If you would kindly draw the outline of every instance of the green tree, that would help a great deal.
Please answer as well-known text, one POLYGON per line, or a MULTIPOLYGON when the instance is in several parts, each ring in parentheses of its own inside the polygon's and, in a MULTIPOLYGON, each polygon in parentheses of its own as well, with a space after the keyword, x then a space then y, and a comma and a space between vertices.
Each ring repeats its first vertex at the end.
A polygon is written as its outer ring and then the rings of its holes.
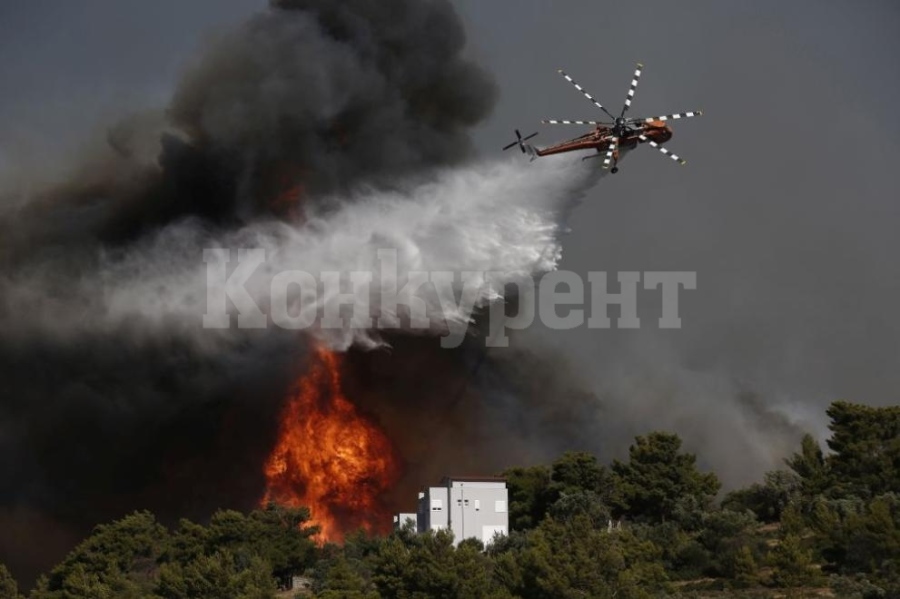
POLYGON ((801 440, 801 450, 785 461, 786 465, 799 477, 801 493, 806 503, 811 499, 823 493, 832 486, 833 480, 821 448, 814 438, 807 433, 801 440))
POLYGON ((175 529, 171 534, 168 542, 160 558, 162 562, 170 562, 187 563, 196 559, 201 556, 206 554, 208 547, 212 545, 210 541, 210 534, 207 528, 182 518, 175 529))
POLYGON ((713 558, 709 551, 699 542, 695 531, 687 531, 675 520, 656 524, 629 524, 628 529, 641 540, 648 541, 660 549, 659 561, 669 577, 675 579, 688 580, 703 577, 710 570, 713 558))
MULTIPOLYGON (((382 546, 388 540, 361 529, 346 535, 343 546, 332 544, 325 545, 318 553, 318 557, 313 570, 313 590, 317 598, 328 597, 336 598, 343 596, 360 598, 365 597, 377 597, 373 568, 382 546)), ((414 526, 410 527, 408 523, 391 535, 400 539, 402 543, 406 542, 411 543, 416 534, 414 526)))
POLYGON ((372 583, 366 579, 362 572, 366 570, 365 566, 356 560, 350 561, 341 551, 332 559, 327 562, 327 567, 321 580, 315 587, 317 599, 377 599, 378 595, 372 583))
POLYGON ((373 578, 378 590, 383 597, 408 597, 408 583, 407 578, 412 558, 412 544, 417 541, 416 537, 410 537, 402 538, 395 534, 386 540, 381 546, 377 555, 374 560, 373 573, 373 578))
POLYGON ((254 556, 244 562, 225 549, 208 556, 203 555, 186 564, 174 563, 165 564, 160 568, 159 581, 156 591, 157 595, 164 599, 189 599, 204 598, 229 599, 271 599, 275 597, 275 584, 270 567, 261 558, 254 556))
POLYGON ((586 518, 592 527, 606 527, 610 521, 611 515, 610 509, 601 499, 599 495, 591 491, 578 491, 562 495, 550 508, 549 512, 552 517, 560 521, 569 522, 580 516, 586 518))
POLYGON ((704 514, 701 530, 698 536, 698 541, 708 552, 711 557, 707 574, 729 578, 735 575, 733 568, 739 553, 750 546, 753 542, 753 536, 758 523, 752 512, 737 512, 729 510, 715 510, 704 514))
POLYGON ((558 495, 571 494, 582 492, 591 492, 601 495, 611 487, 610 477, 605 467, 599 464, 595 455, 585 452, 566 452, 552 464, 552 485, 558 495))
POLYGON ((311 567, 315 558, 315 544, 310 538, 318 529, 306 525, 309 520, 308 508, 292 508, 270 505, 264 509, 254 511, 246 516, 237 511, 227 510, 215 512, 204 532, 193 525, 182 523, 176 532, 171 557, 196 555, 200 543, 204 544, 203 555, 210 556, 221 550, 226 550, 240 559, 248 560, 255 555, 270 565, 275 577, 284 580, 311 567))
POLYGON ((758 566, 752 551, 748 546, 744 545, 736 552, 731 556, 730 573, 729 577, 732 581, 732 585, 736 588, 747 588, 757 585, 759 581, 758 572, 758 566))
POLYGON ((271 567, 276 577, 283 578, 303 572, 313 564, 316 556, 316 546, 310 538, 318 532, 318 527, 309 526, 310 513, 308 508, 291 508, 270 504, 265 509, 252 512, 249 517, 251 525, 251 544, 255 553, 264 559, 271 567))
POLYGON ((75 563, 68 568, 63 576, 58 580, 53 589, 49 589, 49 578, 41 577, 32 591, 29 595, 29 599, 157 599, 150 588, 145 584, 140 584, 127 574, 121 572, 115 567, 101 573, 91 572, 83 563, 75 563))
MULTIPOLYGON (((385 539, 381 536, 373 534, 363 529, 348 533, 345 537, 342 552, 348 559, 355 560, 361 562, 377 554, 381 546, 385 539)), ((408 539, 417 535, 415 523, 408 521, 401 528, 392 533, 408 539)))
POLYGON ((412 544, 406 545, 396 536, 393 543, 387 544, 376 569, 376 581, 383 596, 411 597, 442 596, 452 597, 459 581, 450 566, 453 549, 453 534, 445 529, 435 532, 430 531, 411 540, 412 544))
POLYGON ((457 547, 453 555, 453 569, 459 578, 459 584, 456 597, 473 599, 487 596, 492 589, 493 583, 491 574, 492 570, 490 560, 483 552, 484 548, 482 543, 476 539, 465 539, 457 547))
POLYGON ((812 552, 803 546, 801 539, 797 535, 789 534, 770 552, 769 561, 773 569, 772 581, 777 587, 789 589, 811 585, 819 582, 819 577, 813 563, 812 552))
POLYGON ((512 594, 528 599, 573 599, 577 597, 635 599, 654 597, 666 589, 667 578, 659 560, 661 551, 654 544, 640 539, 627 530, 609 532, 604 528, 593 527, 587 517, 579 516, 568 522, 561 522, 549 517, 536 529, 527 533, 525 546, 514 550, 519 576, 511 576, 508 571, 503 574, 504 580, 516 581, 517 586, 508 589, 512 594))
POLYGON ((465 539, 454 549, 452 532, 445 530, 408 537, 394 534, 382 546, 374 561, 374 578, 380 596, 414 599, 427 599, 433 597, 444 597, 448 599, 485 599, 504 596, 504 590, 496 581, 492 575, 493 566, 491 557, 484 553, 481 542, 473 539, 465 539))
POLYGON ((900 596, 900 588, 892 589, 887 589, 872 582, 862 575, 854 576, 832 576, 829 584, 835 596, 844 599, 884 599, 888 597, 895 597, 900 596))
POLYGON ((727 494, 722 502, 722 507, 734 511, 751 510, 761 522, 766 523, 779 522, 782 513, 791 502, 797 498, 800 492, 801 484, 800 477, 794 473, 781 470, 766 472, 763 484, 755 483, 746 488, 733 491, 727 494))
POLYGON ((709 507, 721 484, 714 473, 700 473, 696 467, 696 455, 681 452, 681 439, 675 434, 655 432, 645 436, 639 436, 630 448, 628 463, 615 461, 612 466, 616 481, 616 506, 618 514, 627 516, 638 521, 661 522, 671 519, 679 502, 689 499, 702 508, 709 507))
POLYGON ((551 487, 551 473, 550 468, 543 466, 519 467, 506 470, 503 475, 507 482, 509 503, 509 522, 511 530, 525 530, 535 527, 545 517, 548 507, 555 499, 551 487))
POLYGON ((817 504, 812 520, 814 529, 820 541, 822 553, 832 568, 843 574, 855 574, 859 573, 874 574, 876 579, 892 579, 895 574, 900 574, 896 565, 900 554, 900 495, 886 494, 869 501, 858 499, 821 501, 817 504))
POLYGON ((50 574, 39 590, 37 597, 44 598, 113 597, 127 599, 149 593, 156 581, 157 561, 167 539, 167 532, 149 512, 137 512, 110 524, 97 526, 89 538, 76 547, 50 574))
POLYGON ((827 445, 834 453, 828 457, 827 462, 834 479, 842 486, 844 495, 854 495, 868 498, 887 493, 900 493, 900 406, 878 408, 844 402, 835 402, 826 411, 831 420, 829 427, 832 433, 827 445))
POLYGON ((0 564, 0 599, 19 599, 17 582, 12 576, 8 569, 2 564, 0 564))

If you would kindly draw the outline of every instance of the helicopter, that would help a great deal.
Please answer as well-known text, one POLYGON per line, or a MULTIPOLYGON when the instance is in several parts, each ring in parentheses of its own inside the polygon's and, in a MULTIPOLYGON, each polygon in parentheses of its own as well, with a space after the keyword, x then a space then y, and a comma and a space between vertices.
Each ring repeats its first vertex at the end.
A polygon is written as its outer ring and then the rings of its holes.
POLYGON ((668 126, 668 121, 694 117, 702 115, 701 110, 669 114, 647 118, 639 117, 626 118, 626 114, 630 108, 643 71, 643 64, 638 63, 622 110, 617 118, 611 113, 586 90, 561 68, 558 72, 586 98, 609 117, 612 121, 578 120, 543 120, 542 124, 555 125, 593 125, 595 129, 576 138, 543 148, 536 148, 527 142, 539 134, 536 133, 523 137, 519 130, 515 130, 517 139, 503 148, 505 151, 517 146, 533 160, 540 157, 582 150, 596 150, 595 154, 582 159, 603 157, 603 168, 617 174, 620 149, 630 149, 646 143, 677 163, 683 165, 687 162, 663 146, 673 135, 672 129, 668 126))

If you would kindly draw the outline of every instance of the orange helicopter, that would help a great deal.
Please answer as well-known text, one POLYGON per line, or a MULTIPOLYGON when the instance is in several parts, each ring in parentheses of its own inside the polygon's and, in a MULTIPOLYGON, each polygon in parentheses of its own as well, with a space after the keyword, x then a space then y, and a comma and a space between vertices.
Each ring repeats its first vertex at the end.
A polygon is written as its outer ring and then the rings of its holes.
POLYGON ((581 150, 596 150, 596 154, 585 158, 604 157, 603 168, 611 168, 611 173, 618 173, 619 148, 631 149, 640 144, 647 143, 682 166, 687 162, 661 145, 670 140, 673 133, 666 121, 699 116, 703 113, 699 110, 645 118, 626 118, 625 116, 631 105, 641 76, 643 65, 638 63, 622 110, 619 116, 615 117, 589 93, 565 72, 560 70, 560 74, 591 102, 611 118, 612 122, 585 120, 545 120, 541 123, 555 125, 594 125, 595 129, 579 137, 555 145, 540 149, 526 143, 538 134, 534 133, 523 138, 519 130, 515 131, 517 140, 504 147, 504 151, 518 145, 523 153, 529 154, 533 160, 539 157, 581 150))

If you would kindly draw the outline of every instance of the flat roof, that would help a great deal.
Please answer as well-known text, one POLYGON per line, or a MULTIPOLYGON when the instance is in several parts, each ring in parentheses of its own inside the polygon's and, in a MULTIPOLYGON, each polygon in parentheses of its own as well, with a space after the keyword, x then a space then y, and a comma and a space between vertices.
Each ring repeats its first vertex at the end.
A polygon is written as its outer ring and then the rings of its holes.
POLYGON ((507 483, 506 479, 502 477, 492 476, 446 476, 440 481, 442 485, 455 482, 488 482, 507 483))

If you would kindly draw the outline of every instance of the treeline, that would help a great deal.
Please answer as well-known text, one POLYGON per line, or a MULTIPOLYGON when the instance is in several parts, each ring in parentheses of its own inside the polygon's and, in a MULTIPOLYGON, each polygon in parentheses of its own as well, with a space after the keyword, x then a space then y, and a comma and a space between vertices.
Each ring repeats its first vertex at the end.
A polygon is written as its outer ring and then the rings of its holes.
MULTIPOLYGON (((296 574, 310 581, 309 595, 323 599, 415 598, 630 599, 657 597, 781 597, 900 598, 900 407, 875 408, 839 402, 829 408, 831 435, 826 452, 808 436, 782 469, 766 474, 764 481, 730 493, 717 502, 720 483, 714 474, 700 472, 676 435, 656 432, 636 439, 626 460, 604 465, 588 453, 566 453, 551 465, 514 468, 505 472, 510 490, 510 534, 485 547, 475 540, 465 540, 455 548, 448 532, 418 535, 409 527, 382 538, 359 533, 350 536, 343 546, 316 547, 306 511, 273 506, 245 515, 230 511, 218 512, 206 526, 184 520, 169 531, 144 511, 100 527, 36 585, 30 599, 122 598, 127 599, 263 599, 294 596, 277 590, 296 574)), ((0 599, 18 598, 14 579, 0 565, 0 599)))

